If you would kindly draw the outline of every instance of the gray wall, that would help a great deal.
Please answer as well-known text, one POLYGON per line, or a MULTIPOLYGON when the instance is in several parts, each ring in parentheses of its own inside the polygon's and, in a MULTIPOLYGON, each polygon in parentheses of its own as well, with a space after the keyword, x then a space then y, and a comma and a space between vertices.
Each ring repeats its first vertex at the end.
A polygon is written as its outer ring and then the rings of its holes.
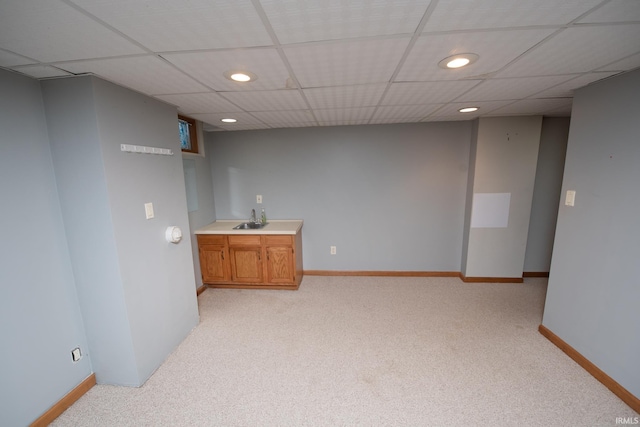
POLYGON ((560 206, 548 289, 543 320, 544 325, 636 396, 640 396, 640 370, 637 365, 640 358, 640 287, 638 283, 638 261, 640 257, 640 202, 638 197, 640 178, 640 108, 638 101, 640 94, 640 70, 580 89, 575 93, 562 190, 562 202, 560 206), (564 206, 564 195, 567 190, 576 190, 575 207, 564 206))
POLYGON ((203 286, 200 267, 197 240, 194 231, 216 220, 211 168, 204 141, 204 136, 202 131, 201 122, 196 122, 198 129, 200 145, 200 154, 183 153, 183 163, 189 167, 193 167, 193 188, 189 188, 195 198, 194 210, 189 210, 189 219, 195 279, 197 288, 203 286))
POLYGON ((3 226, 3 243, 0 247, 0 379, 0 424, 11 426, 28 425, 91 373, 91 357, 87 354, 78 362, 72 362, 70 351, 78 345, 86 350, 88 346, 78 302, 57 191, 39 82, 0 69, 0 200, 0 216, 3 226))
POLYGON ((395 125, 353 126, 207 133, 207 151, 212 165, 216 213, 218 219, 248 219, 252 207, 257 209, 256 194, 263 195, 267 217, 273 219, 299 218, 304 220, 303 234, 304 270, 459 271, 460 264, 468 165, 472 122, 451 122, 395 125), (337 245, 337 255, 330 255, 330 245, 337 245))
POLYGON ((468 258, 469 238, 471 227, 471 219, 473 199, 473 193, 476 163, 477 145, 479 121, 478 119, 473 121, 470 148, 469 167, 467 179, 464 223, 462 249, 461 258, 460 272, 464 272, 466 267, 468 258))
MULTIPOLYGON (((467 189, 475 194, 482 193, 510 193, 510 201, 507 227, 493 228, 473 227, 473 218, 470 225, 466 261, 462 271, 468 277, 495 277, 522 278, 528 229, 532 203, 536 166, 541 133, 542 116, 532 117, 512 117, 480 118, 478 128, 473 189, 467 189)), ((472 205, 472 217, 479 206, 472 205)))
POLYGON ((137 376, 126 311, 122 280, 120 274, 99 137, 92 78, 81 78, 49 80, 42 84, 58 189, 73 268, 76 279, 78 296, 87 330, 90 353, 98 381, 125 384, 133 383, 130 378, 137 376))
POLYGON ((42 83, 57 181, 74 272, 98 382, 137 386, 142 384, 198 322, 194 277, 182 162, 178 142, 175 108, 128 90, 92 77, 49 80, 42 83), (119 150, 122 143, 174 149, 176 156, 165 156, 125 153, 119 150), (177 246, 164 241, 164 230, 171 225, 180 226, 185 232, 184 240, 177 246), (154 203, 155 219, 145 220, 144 205, 147 201, 154 203))
POLYGON ((549 272, 553 247, 564 166, 570 120, 569 118, 544 118, 543 120, 531 213, 524 265, 524 272, 549 272))
POLYGON ((99 79, 94 79, 94 91, 109 202, 121 276, 138 371, 138 385, 142 384, 198 323, 198 313, 189 229, 183 168, 177 125, 177 113, 174 107, 99 79), (174 156, 144 155, 121 152, 120 146, 125 140, 141 145, 174 149, 174 156), (165 228, 178 225, 183 231, 183 239, 178 245, 165 241, 165 228), (156 218, 146 221, 144 210, 145 202, 153 202, 156 218))

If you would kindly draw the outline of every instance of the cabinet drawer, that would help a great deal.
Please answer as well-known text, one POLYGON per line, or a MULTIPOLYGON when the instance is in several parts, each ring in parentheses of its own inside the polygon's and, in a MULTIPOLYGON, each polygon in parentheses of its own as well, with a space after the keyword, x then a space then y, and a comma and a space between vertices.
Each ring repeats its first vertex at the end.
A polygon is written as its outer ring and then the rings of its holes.
POLYGON ((269 235, 265 236, 265 243, 266 245, 291 246, 292 244, 292 236, 288 235, 269 235))
POLYGON ((261 235, 228 235, 229 246, 261 246, 261 235))
POLYGON ((202 244, 223 245, 225 244, 225 237, 227 236, 221 235, 204 235, 198 234, 197 237, 198 243, 202 244))

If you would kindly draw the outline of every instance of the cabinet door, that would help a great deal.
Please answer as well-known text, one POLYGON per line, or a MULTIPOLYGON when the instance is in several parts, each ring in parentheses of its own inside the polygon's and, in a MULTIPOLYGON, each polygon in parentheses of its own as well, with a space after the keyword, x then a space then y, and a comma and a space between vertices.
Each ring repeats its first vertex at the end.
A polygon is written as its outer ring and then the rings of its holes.
POLYGON ((262 283, 263 281, 262 248, 260 247, 249 247, 245 248, 241 247, 230 247, 231 261, 231 277, 233 281, 247 283, 262 283))
POLYGON ((202 278, 204 283, 212 283, 229 281, 229 268, 227 248, 225 246, 201 244, 199 250, 199 254, 202 278))
POLYGON ((266 247, 267 261, 267 282, 273 284, 294 283, 295 279, 294 259, 293 254, 293 248, 289 246, 289 247, 266 247))

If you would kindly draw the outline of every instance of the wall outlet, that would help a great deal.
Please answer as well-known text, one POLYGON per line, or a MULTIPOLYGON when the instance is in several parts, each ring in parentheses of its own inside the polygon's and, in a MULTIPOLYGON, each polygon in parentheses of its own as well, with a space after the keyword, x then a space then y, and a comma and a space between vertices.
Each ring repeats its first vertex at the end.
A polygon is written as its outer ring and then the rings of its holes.
POLYGON ((262 204, 262 195, 257 195, 256 198, 256 203, 258 204, 262 204))
POLYGON ((336 255, 336 246, 330 246, 330 254, 332 255, 336 255))
POLYGON ((71 351, 72 360, 75 362, 78 362, 82 357, 81 349, 78 347, 71 351))

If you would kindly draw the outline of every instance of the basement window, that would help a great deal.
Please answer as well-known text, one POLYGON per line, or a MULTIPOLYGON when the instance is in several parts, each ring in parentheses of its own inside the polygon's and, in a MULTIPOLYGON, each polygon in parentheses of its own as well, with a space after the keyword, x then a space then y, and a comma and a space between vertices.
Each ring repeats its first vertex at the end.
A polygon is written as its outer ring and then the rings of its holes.
POLYGON ((195 120, 184 116, 178 115, 178 124, 181 148, 183 153, 184 152, 199 154, 197 137, 196 124, 195 120))

